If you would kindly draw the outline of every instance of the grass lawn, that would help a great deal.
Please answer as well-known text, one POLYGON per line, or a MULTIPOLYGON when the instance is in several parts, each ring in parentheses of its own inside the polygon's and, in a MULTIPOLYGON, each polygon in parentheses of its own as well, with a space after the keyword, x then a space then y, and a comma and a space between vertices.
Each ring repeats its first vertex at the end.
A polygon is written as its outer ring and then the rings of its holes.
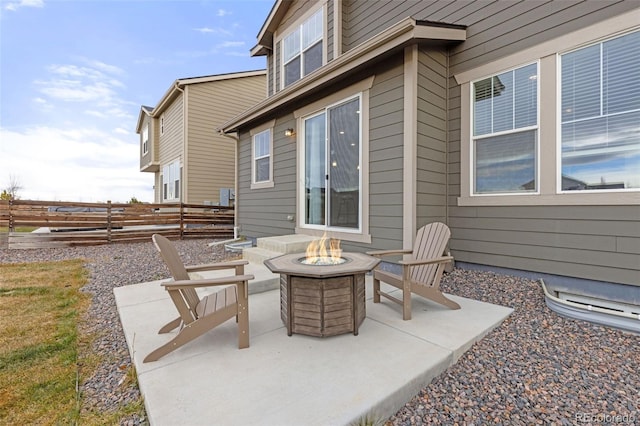
MULTIPOLYGON (((39 228, 35 227, 16 227, 14 230, 14 232, 31 232, 39 228)), ((8 233, 9 229, 6 227, 0 227, 0 233, 8 233)))
POLYGON ((78 331, 78 324, 85 316, 90 303, 90 296, 78 290, 88 282, 88 274, 81 259, 67 261, 0 265, 0 424, 115 424, 120 417, 140 407, 126 407, 122 412, 108 413, 81 412, 82 398, 78 391, 79 383, 93 372, 100 361, 99 357, 91 352, 91 336, 83 335, 78 331))

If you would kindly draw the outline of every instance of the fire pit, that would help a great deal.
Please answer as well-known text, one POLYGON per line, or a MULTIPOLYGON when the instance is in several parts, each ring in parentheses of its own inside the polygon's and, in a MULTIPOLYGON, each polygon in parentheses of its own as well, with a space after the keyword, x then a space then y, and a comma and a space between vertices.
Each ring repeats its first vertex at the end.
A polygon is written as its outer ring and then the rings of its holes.
POLYGON ((281 319, 285 323, 289 337, 294 333, 322 337, 330 336, 352 332, 357 336, 359 327, 366 315, 365 306, 365 274, 376 266, 380 260, 361 253, 343 253, 335 248, 324 255, 310 256, 301 253, 287 254, 263 262, 272 272, 280 273, 281 311, 281 319))

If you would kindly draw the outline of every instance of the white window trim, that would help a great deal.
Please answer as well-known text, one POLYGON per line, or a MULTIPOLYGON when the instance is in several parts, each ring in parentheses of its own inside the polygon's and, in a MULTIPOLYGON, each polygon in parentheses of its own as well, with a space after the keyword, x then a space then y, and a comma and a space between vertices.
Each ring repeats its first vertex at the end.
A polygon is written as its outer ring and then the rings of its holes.
MULTIPOLYGON (((537 86, 536 125, 503 131, 495 132, 478 136, 474 136, 472 130, 470 137, 470 174, 470 197, 477 197, 502 196, 510 196, 533 195, 540 194, 540 90, 541 83, 540 72, 540 65, 539 61, 533 61, 501 71, 491 75, 476 79, 470 83, 472 88, 474 83, 485 79, 492 78, 503 73, 516 70, 520 68, 535 64, 537 72, 537 86), (535 172, 536 190, 532 191, 479 193, 474 192, 475 184, 475 158, 474 154, 475 150, 475 141, 487 138, 510 134, 514 134, 532 130, 536 130, 535 155, 535 172)), ((473 90, 470 90, 469 99, 471 112, 470 125, 473 129, 474 117, 473 113, 474 97, 473 90)))
POLYGON ((181 175, 182 165, 179 158, 167 163, 162 167, 161 179, 160 198, 164 201, 179 201, 181 196, 182 190, 182 177, 181 175), (175 165, 177 165, 178 180, 179 192, 178 197, 175 197, 175 185, 176 179, 172 180, 170 183, 173 187, 172 191, 167 191, 173 193, 174 197, 170 198, 165 198, 164 186, 169 183, 166 181, 164 172, 166 168, 170 168, 175 165))
MULTIPOLYGON (((557 112, 556 145, 556 192, 561 195, 586 194, 607 194, 614 193, 629 194, 635 192, 640 192, 640 188, 608 189, 592 189, 576 191, 574 190, 562 190, 562 135, 562 98, 561 94, 562 88, 562 81, 561 77, 562 71, 561 56, 565 54, 569 53, 591 46, 599 45, 602 50, 602 43, 631 33, 640 31, 640 28, 636 28, 635 31, 626 31, 622 33, 618 33, 598 40, 586 43, 580 46, 558 52, 556 56, 557 86, 556 108, 557 112)), ((602 84, 602 80, 599 82, 602 84)))
MULTIPOLYGON (((297 134, 303 135, 304 124, 303 120, 326 109, 331 106, 342 103, 356 96, 360 96, 360 104, 361 110, 360 125, 361 139, 360 144, 361 154, 360 229, 351 231, 344 228, 319 227, 314 225, 307 225, 303 223, 305 213, 302 195, 304 191, 304 179, 298 179, 298 186, 296 192, 297 218, 295 233, 313 236, 322 236, 326 230, 332 237, 347 241, 371 244, 372 240, 369 230, 369 92, 374 80, 375 76, 370 77, 320 100, 294 111, 294 117, 296 118, 297 134)), ((303 149, 297 149, 297 169, 299 175, 304 169, 304 162, 303 149)))
MULTIPOLYGON (((327 63, 327 39, 328 35, 327 22, 327 5, 325 0, 317 7, 315 7, 306 12, 290 25, 283 28, 278 29, 275 33, 274 37, 275 41, 274 46, 280 46, 280 57, 278 61, 275 60, 275 52, 274 55, 274 62, 276 62, 274 69, 274 83, 275 81, 275 70, 279 71, 279 76, 277 90, 274 84, 274 93, 285 89, 285 85, 284 64, 283 56, 284 51, 282 41, 292 32, 301 27, 303 23, 307 21, 312 16, 317 12, 322 9, 323 21, 322 50, 322 67, 327 63)), ((288 87, 294 85, 307 76, 301 74, 301 78, 287 86, 288 87)))
POLYGON ((165 122, 164 124, 165 119, 165 115, 166 114, 162 113, 159 120, 160 122, 160 126, 159 124, 160 130, 160 135, 163 136, 165 132, 165 122))
POLYGON ((453 75, 460 86, 461 93, 460 164, 460 193, 457 206, 555 205, 640 205, 640 191, 628 190, 621 192, 615 190, 559 192, 557 183, 559 166, 558 147, 560 142, 559 105, 560 97, 558 57, 559 53, 577 49, 629 32, 640 29, 636 23, 640 21, 640 10, 635 10, 578 30, 473 69, 467 70, 453 75), (479 194, 472 196, 471 171, 472 105, 471 101, 472 81, 478 80, 485 76, 498 74, 503 70, 517 67, 539 59, 538 79, 539 101, 538 144, 539 156, 538 160, 539 172, 538 193, 515 193, 492 195, 479 194), (539 107, 545 98, 544 108, 539 107))
POLYGON ((254 190, 256 189, 273 188, 275 184, 273 175, 274 165, 273 149, 274 147, 274 132, 275 120, 272 120, 260 126, 250 130, 251 152, 251 182, 250 189, 254 190), (255 162, 257 159, 255 156, 255 149, 254 136, 264 132, 269 130, 270 134, 269 155, 270 160, 269 165, 269 180, 257 182, 255 180, 256 173, 255 162))

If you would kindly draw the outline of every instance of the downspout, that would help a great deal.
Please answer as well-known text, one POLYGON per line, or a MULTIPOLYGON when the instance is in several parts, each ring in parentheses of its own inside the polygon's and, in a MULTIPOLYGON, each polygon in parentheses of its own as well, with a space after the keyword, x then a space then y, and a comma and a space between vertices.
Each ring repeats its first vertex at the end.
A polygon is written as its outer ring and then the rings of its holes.
POLYGON ((446 122, 445 143, 445 222, 449 227, 449 160, 450 138, 449 132, 450 130, 450 124, 449 120, 450 112, 449 110, 450 106, 449 94, 450 88, 449 84, 450 76, 450 48, 447 46, 446 63, 446 81, 445 86, 446 94, 445 99, 446 117, 445 124, 446 122))
POLYGON ((234 191, 235 195, 234 202, 234 239, 238 239, 239 226, 238 225, 239 221, 237 205, 238 189, 239 185, 238 168, 238 146, 240 139, 237 131, 229 134, 225 133, 221 128, 218 133, 223 136, 234 140, 234 191))
POLYGON ((183 145, 182 154, 183 160, 182 171, 184 176, 180 175, 180 182, 181 186, 180 191, 180 201, 185 202, 187 201, 185 190, 188 186, 186 181, 187 159, 187 139, 188 135, 187 128, 187 116, 188 118, 187 109, 186 94, 184 90, 180 86, 179 82, 176 80, 174 84, 176 89, 183 94, 183 117, 182 121, 183 125, 183 145))

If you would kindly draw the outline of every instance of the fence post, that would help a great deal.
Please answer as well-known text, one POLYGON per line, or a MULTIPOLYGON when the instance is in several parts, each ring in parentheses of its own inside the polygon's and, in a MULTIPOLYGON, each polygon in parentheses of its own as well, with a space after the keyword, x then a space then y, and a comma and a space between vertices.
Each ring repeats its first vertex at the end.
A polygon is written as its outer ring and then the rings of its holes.
POLYGON ((112 211, 111 200, 108 200, 107 203, 107 242, 111 244, 112 235, 111 237, 112 225, 112 211))
POLYGON ((13 204, 13 198, 8 199, 9 215, 8 231, 9 233, 14 232, 14 221, 12 208, 13 204))
POLYGON ((184 203, 181 202, 180 205, 180 239, 182 240, 184 236, 184 203))

